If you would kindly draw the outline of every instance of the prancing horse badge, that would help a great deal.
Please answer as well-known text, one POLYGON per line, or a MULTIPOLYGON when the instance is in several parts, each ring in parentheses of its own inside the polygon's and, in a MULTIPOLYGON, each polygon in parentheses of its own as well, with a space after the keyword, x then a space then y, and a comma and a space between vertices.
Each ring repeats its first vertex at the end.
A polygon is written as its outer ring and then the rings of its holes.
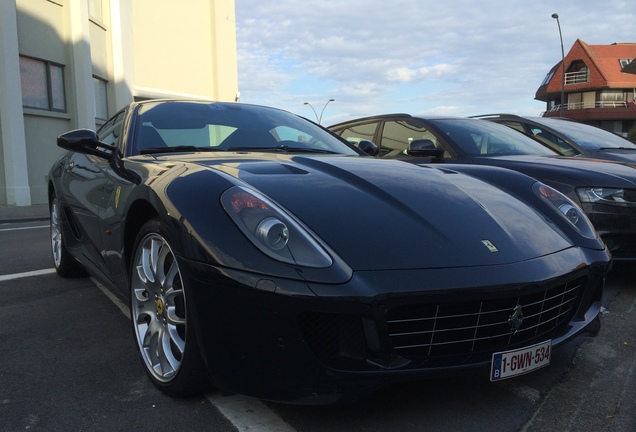
POLYGON ((499 251, 497 247, 489 240, 482 240, 482 242, 490 251, 494 253, 499 251))

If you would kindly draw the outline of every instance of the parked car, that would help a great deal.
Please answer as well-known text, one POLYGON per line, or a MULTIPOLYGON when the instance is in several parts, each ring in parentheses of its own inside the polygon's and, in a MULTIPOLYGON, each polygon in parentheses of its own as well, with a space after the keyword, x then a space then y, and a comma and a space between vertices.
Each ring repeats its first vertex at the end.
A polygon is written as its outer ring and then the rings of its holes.
POLYGON ((486 367, 485 380, 509 378, 548 365, 552 349, 585 331, 597 331, 604 279, 611 265, 610 255, 582 211, 572 201, 552 188, 520 173, 492 167, 446 166, 423 168, 409 163, 373 159, 316 124, 278 109, 241 104, 186 101, 148 101, 130 104, 96 132, 76 129, 58 137, 58 145, 69 151, 54 163, 49 175, 52 250, 57 273, 64 278, 89 272, 129 304, 135 344, 148 378, 166 394, 182 396, 205 391, 211 383, 226 392, 285 402, 322 404, 359 398, 387 383, 486 367))
POLYGON ((362 141, 364 145, 370 141, 380 145, 377 157, 405 159, 415 163, 434 162, 493 165, 515 170, 533 177, 559 190, 579 205, 590 219, 616 260, 636 260, 636 169, 632 165, 582 158, 570 158, 561 156, 532 139, 505 126, 481 119, 443 117, 417 117, 406 114, 392 114, 352 120, 331 126, 331 130, 354 144, 362 141))
POLYGON ((616 134, 600 128, 576 122, 566 118, 550 117, 524 117, 508 114, 493 114, 474 117, 480 118, 503 124, 521 132, 533 138, 562 155, 567 156, 579 156, 598 159, 631 163, 636 163, 636 144, 616 134))

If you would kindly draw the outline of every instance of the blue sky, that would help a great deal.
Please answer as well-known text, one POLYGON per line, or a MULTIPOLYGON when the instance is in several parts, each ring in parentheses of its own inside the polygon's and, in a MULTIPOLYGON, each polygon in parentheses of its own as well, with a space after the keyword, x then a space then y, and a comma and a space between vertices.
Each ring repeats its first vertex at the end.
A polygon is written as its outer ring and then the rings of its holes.
POLYGON ((487 113, 506 112, 524 115, 539 115, 545 107, 545 103, 534 100, 535 93, 546 74, 562 57, 557 22, 550 16, 555 12, 559 14, 566 55, 577 38, 591 45, 619 42, 636 42, 636 5, 633 0, 526 1, 512 0, 492 0, 477 2, 473 0, 349 0, 345 1, 327 0, 235 0, 240 102, 275 106, 315 120, 314 112, 303 102, 309 102, 319 115, 328 99, 336 99, 325 108, 322 123, 327 125, 361 116, 394 112, 467 116, 487 113))

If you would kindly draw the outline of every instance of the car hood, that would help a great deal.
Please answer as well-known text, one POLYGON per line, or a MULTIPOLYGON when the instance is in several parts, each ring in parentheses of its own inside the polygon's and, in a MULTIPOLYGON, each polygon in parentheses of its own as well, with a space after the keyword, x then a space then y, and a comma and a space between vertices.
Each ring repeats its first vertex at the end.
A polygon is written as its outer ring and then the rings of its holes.
POLYGON ((572 243, 561 232, 547 224, 544 217, 521 201, 488 184, 468 176, 440 168, 422 167, 394 160, 381 160, 359 157, 307 157, 276 155, 254 158, 238 156, 232 160, 214 156, 196 163, 221 171, 262 192, 291 212, 355 270, 438 268, 505 264, 533 259, 571 247, 572 243))
POLYGON ((624 162, 634 164, 636 163, 636 152, 632 149, 610 148, 605 148, 594 151, 587 155, 587 157, 597 157, 604 160, 609 160, 613 161, 624 162))
POLYGON ((535 178, 543 180, 548 179, 578 186, 603 187, 627 187, 632 188, 636 187, 636 165, 615 161, 576 157, 544 156, 536 156, 526 155, 520 156, 478 157, 474 158, 475 163, 499 166, 522 172, 535 178))

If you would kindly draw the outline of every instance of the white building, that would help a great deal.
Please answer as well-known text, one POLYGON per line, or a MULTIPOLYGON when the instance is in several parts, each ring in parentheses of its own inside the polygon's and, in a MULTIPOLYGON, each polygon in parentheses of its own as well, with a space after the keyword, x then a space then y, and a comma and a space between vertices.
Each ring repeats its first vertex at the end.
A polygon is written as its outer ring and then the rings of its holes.
POLYGON ((66 131, 78 128, 96 129, 121 107, 134 100, 179 96, 228 101, 236 101, 238 93, 234 0, 0 0, 0 161, 0 206, 21 206, 47 202, 46 177, 53 161, 63 152, 56 144, 56 137, 66 131))

